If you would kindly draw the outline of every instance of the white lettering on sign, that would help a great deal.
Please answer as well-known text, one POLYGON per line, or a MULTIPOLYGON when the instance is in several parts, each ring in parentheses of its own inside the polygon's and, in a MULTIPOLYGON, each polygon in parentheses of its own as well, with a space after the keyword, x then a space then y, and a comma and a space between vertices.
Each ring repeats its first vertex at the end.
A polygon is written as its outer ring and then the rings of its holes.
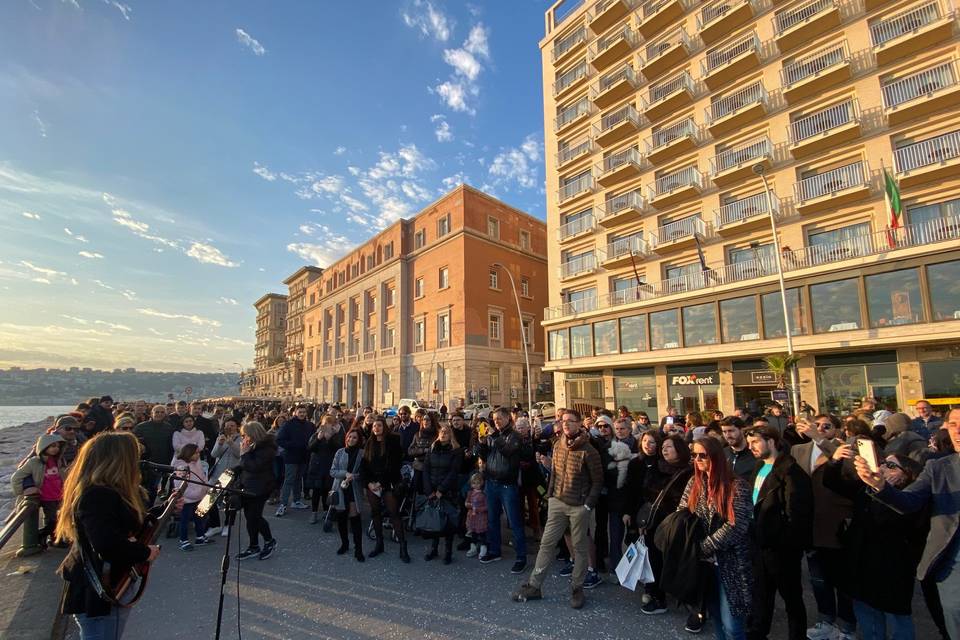
POLYGON ((671 385, 703 385, 714 384, 714 375, 704 376, 699 376, 695 374, 688 375, 683 375, 673 376, 671 385))

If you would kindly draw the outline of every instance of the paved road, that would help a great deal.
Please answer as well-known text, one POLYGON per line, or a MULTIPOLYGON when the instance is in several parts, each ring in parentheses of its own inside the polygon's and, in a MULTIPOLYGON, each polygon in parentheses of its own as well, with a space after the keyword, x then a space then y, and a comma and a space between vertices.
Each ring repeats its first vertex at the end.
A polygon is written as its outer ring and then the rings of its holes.
MULTIPOLYGON (((232 563, 225 606, 223 639, 237 638, 237 565, 240 564, 240 600, 242 636, 245 640, 323 638, 334 640, 397 639, 481 639, 542 640, 565 637, 579 638, 668 640, 693 637, 682 630, 687 613, 676 610, 654 618, 639 613, 639 596, 615 584, 604 584, 587 593, 587 606, 577 613, 568 607, 568 580, 554 575, 546 581, 543 601, 519 604, 509 601, 509 593, 521 582, 510 573, 511 558, 485 566, 457 551, 453 565, 445 566, 437 560, 427 563, 422 558, 427 542, 415 538, 411 545, 412 564, 399 563, 396 544, 387 543, 387 555, 359 564, 349 555, 337 557, 338 536, 307 524, 307 512, 290 512, 281 520, 268 516, 280 545, 274 556, 266 561, 250 560, 232 563)), ((172 540, 166 542, 145 597, 132 613, 125 637, 140 640, 208 639, 214 636, 223 537, 216 544, 187 553, 180 552, 172 540)), ((771 638, 785 637, 784 616, 780 610, 771 638)), ((917 636, 931 638, 928 621, 917 636)), ((709 623, 702 636, 713 637, 709 623)), ((918 602, 917 611, 926 618, 926 612, 918 602)), ((807 607, 811 614, 815 611, 811 600, 807 607)))

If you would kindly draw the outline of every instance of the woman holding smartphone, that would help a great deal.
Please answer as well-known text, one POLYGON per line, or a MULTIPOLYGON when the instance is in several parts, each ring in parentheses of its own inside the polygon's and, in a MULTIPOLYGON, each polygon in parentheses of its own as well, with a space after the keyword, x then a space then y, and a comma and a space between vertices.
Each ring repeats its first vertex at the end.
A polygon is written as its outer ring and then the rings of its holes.
POLYGON ((263 514, 264 506, 275 486, 273 467, 277 452, 277 447, 274 439, 259 422, 252 421, 244 424, 241 430, 242 439, 240 463, 241 474, 240 483, 246 495, 240 498, 249 538, 249 547, 238 555, 238 560, 248 559, 255 556, 262 560, 269 558, 275 550, 277 543, 263 514), (262 535, 265 545, 260 548, 259 539, 262 535))

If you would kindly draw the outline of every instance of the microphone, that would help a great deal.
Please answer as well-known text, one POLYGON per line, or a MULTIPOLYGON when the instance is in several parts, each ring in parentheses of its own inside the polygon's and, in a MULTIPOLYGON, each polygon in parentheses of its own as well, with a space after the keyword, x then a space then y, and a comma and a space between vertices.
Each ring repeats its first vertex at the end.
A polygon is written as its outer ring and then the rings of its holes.
POLYGON ((176 467, 169 465, 165 465, 143 460, 142 459, 139 463, 142 468, 144 468, 171 473, 178 471, 176 467))

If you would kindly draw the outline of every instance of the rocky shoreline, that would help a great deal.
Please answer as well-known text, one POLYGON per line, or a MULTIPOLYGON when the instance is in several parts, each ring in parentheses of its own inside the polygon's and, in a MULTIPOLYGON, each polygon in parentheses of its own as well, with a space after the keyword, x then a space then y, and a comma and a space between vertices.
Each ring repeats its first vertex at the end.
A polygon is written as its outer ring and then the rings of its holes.
POLYGON ((29 452, 35 444, 37 439, 54 422, 54 417, 50 416, 40 421, 30 422, 0 430, 0 522, 12 510, 14 502, 10 478, 20 462, 29 452))

